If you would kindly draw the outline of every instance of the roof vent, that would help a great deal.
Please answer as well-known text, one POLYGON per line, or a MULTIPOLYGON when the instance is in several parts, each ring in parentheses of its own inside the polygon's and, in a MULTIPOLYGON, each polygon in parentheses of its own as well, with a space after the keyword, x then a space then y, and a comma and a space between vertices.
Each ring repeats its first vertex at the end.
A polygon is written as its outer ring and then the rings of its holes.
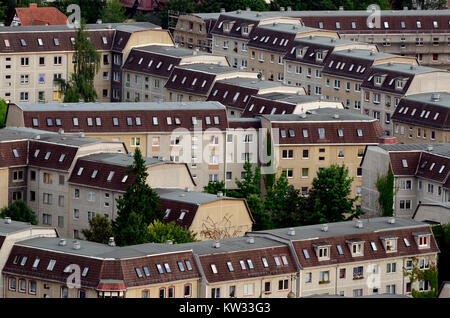
POLYGON ((404 6, 403 9, 405 11, 409 10, 410 9, 406 6, 404 6))
POLYGON ((61 246, 66 246, 67 244, 67 243, 66 239, 63 239, 63 238, 59 240, 58 245, 61 246))
POLYGON ((439 101, 440 99, 440 94, 436 93, 432 93, 431 98, 432 101, 439 101))
POLYGON ((247 243, 250 244, 254 244, 254 237, 248 237, 247 239, 247 243))
POLYGON ((370 51, 370 55, 373 56, 375 53, 375 49, 371 49, 370 51))
POLYGON ((182 193, 181 192, 180 197, 185 197, 185 195, 186 194, 182 193))
POLYGON ((35 136, 34 137, 35 140, 40 140, 40 135, 37 135, 35 136))
POLYGON ((327 224, 323 224, 321 228, 322 231, 327 232, 328 230, 328 225, 327 224))
POLYGON ((5 217, 4 222, 6 224, 11 224, 11 220, 12 221, 10 217, 5 217))
POLYGON ((418 67, 414 64, 411 64, 410 67, 411 70, 415 69, 418 67))
POLYGON ((77 240, 76 239, 73 243, 73 247, 71 247, 75 250, 79 250, 81 247, 80 242, 77 240))
POLYGON ((294 236, 295 234, 295 229, 293 228, 289 228, 288 233, 289 236, 294 236))
POLYGON ((285 11, 285 7, 280 7, 280 11, 283 12, 285 11))
POLYGON ((241 9, 237 9, 236 13, 239 14, 241 13, 241 9))
POLYGON ((191 191, 189 187, 185 187, 184 191, 186 192, 190 192, 191 191))
POLYGON ((352 48, 350 48, 346 51, 350 53, 351 51, 352 53, 352 48))
POLYGON ((85 136, 83 132, 79 132, 78 137, 80 138, 84 138, 85 136))
POLYGON ((430 145, 428 146, 427 147, 427 151, 429 152, 433 151, 433 147, 434 146, 430 145))
POLYGON ((167 239, 166 244, 171 245, 173 245, 173 241, 172 240, 168 240, 167 239))
POLYGON ((252 11, 251 10, 251 8, 247 7, 246 10, 248 12, 252 11))
POLYGON ((292 7, 291 6, 287 6, 287 11, 292 11, 292 7))
POLYGON ((273 26, 276 26, 277 24, 277 22, 273 22, 273 26))
POLYGON ((395 217, 391 217, 388 219, 388 223, 391 224, 395 224, 395 217))
POLYGON ((64 134, 64 130, 63 129, 59 129, 58 132, 58 134, 64 134))
POLYGON ((213 244, 213 248, 220 248, 220 242, 219 241, 215 241, 213 244))
POLYGON ((96 24, 102 24, 102 20, 101 19, 97 19, 96 24))
POLYGON ((355 225, 357 229, 358 228, 363 228, 363 222, 361 220, 357 220, 355 225))
POLYGON ((334 119, 339 119, 340 118, 339 114, 335 113, 333 116, 334 119))
POLYGON ((220 11, 222 13, 226 12, 225 8, 221 8, 220 11))
POLYGON ((114 237, 109 237, 108 245, 111 246, 116 246, 114 237))
POLYGON ((313 35, 309 35, 309 39, 313 39, 313 35))
POLYGON ((344 7, 343 6, 339 6, 339 11, 344 11, 344 7))
POLYGON ((217 197, 223 197, 223 192, 220 191, 217 193, 217 197))
POLYGON ((300 118, 306 118, 307 117, 306 113, 302 113, 298 116, 300 116, 300 118))

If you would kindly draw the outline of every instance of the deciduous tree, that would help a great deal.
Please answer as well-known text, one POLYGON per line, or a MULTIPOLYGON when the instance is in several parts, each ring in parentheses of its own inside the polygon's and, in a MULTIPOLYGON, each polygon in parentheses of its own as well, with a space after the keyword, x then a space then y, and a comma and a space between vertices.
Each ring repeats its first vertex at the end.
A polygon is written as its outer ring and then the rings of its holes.
POLYGON ((9 216, 13 221, 28 222, 34 225, 38 223, 36 216, 27 205, 25 201, 21 200, 12 202, 8 207, 3 208, 0 212, 0 217, 4 218, 9 216))
POLYGON ((97 215, 89 220, 89 229, 82 229, 82 234, 85 236, 86 240, 105 244, 109 242, 109 238, 114 236, 113 235, 111 223, 106 216, 97 215))
POLYGON ((150 242, 161 243, 165 243, 168 241, 172 241, 173 244, 187 243, 196 241, 196 233, 178 225, 173 221, 168 223, 164 223, 158 220, 154 220, 148 227, 149 236, 148 239, 150 242))

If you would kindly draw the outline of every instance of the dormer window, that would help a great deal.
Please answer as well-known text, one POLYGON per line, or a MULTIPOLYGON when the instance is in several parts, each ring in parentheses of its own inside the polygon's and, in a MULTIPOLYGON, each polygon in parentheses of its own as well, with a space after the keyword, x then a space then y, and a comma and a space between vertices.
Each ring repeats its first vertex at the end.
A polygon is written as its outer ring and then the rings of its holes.
POLYGON ((316 59, 319 60, 323 60, 323 52, 317 52, 316 55, 316 59))
POLYGON ((313 246, 315 250, 316 255, 319 261, 329 260, 330 258, 330 245, 326 243, 320 243, 316 244, 313 244, 313 246))
POLYGON ((403 89, 403 85, 404 85, 402 80, 396 80, 396 89, 403 89))
POLYGON ((419 249, 426 248, 430 248, 430 233, 424 232, 417 232, 412 234, 415 237, 416 243, 419 249))
POLYGON ((352 257, 364 256, 364 241, 363 241, 359 239, 351 239, 353 240, 348 240, 346 241, 348 245, 352 255, 352 257))
POLYGON ((384 248, 387 253, 396 252, 397 252, 397 237, 381 237, 381 238, 383 245, 384 248))

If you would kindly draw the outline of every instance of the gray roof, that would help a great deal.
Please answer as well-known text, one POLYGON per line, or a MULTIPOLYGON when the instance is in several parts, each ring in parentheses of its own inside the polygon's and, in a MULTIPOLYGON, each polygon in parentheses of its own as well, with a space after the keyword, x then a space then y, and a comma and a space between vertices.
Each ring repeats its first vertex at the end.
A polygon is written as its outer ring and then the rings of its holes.
POLYGON ((203 19, 215 19, 217 20, 221 13, 193 13, 189 15, 191 15, 199 17, 203 19))
POLYGON ((99 103, 51 103, 47 104, 39 103, 34 104, 30 103, 16 103, 17 106, 24 111, 47 111, 51 112, 58 111, 121 111, 132 111, 173 110, 173 111, 180 110, 193 110, 200 109, 198 110, 211 109, 223 109, 226 107, 219 102, 211 101, 200 102, 127 102, 111 103, 107 102, 99 103))
POLYGON ((450 93, 446 92, 434 92, 432 93, 425 93, 408 95, 402 98, 403 100, 408 101, 418 102, 426 104, 439 106, 441 107, 450 108, 450 93), (439 98, 440 97, 438 101, 432 101, 431 97, 432 97, 433 94, 439 94, 439 98))
POLYGON ((425 151, 434 154, 450 157, 450 143, 423 143, 421 144, 381 144, 377 146, 389 152, 394 152, 399 151, 403 152, 408 151, 425 151), (431 151, 428 150, 429 147, 433 147, 431 151))
MULTIPOLYGON (((107 164, 119 166, 127 167, 133 163, 132 153, 128 154, 118 153, 96 153, 98 154, 93 154, 81 157, 80 159, 107 164)), ((143 157, 146 166, 149 166, 157 164, 166 163, 173 163, 170 161, 162 161, 158 159, 146 157, 143 157)))
POLYGON ((306 115, 296 114, 272 115, 260 115, 273 122, 292 122, 290 121, 300 122, 304 121, 305 122, 318 121, 322 122, 331 121, 374 121, 374 118, 363 114, 359 114, 351 112, 345 109, 323 108, 319 108, 306 112, 306 115), (339 116, 338 118, 334 118, 337 113, 339 116))
POLYGON ((295 233, 294 235, 288 235, 289 228, 276 229, 251 233, 254 234, 269 233, 282 238, 294 241, 310 240, 315 239, 350 235, 357 234, 364 234, 377 232, 427 226, 427 224, 407 218, 403 218, 399 217, 395 219, 395 224, 388 223, 389 217, 380 217, 376 218, 361 219, 363 224, 363 228, 357 228, 355 225, 355 221, 349 221, 330 223, 329 222, 327 231, 322 231, 322 224, 309 225, 309 226, 294 227, 295 233))
POLYGON ((228 122, 243 122, 241 123, 250 122, 259 122, 261 121, 260 117, 238 117, 236 118, 228 118, 228 122))
POLYGON ((134 48, 134 50, 139 51, 147 52, 151 53, 162 54, 166 56, 175 57, 187 57, 192 56, 196 54, 201 55, 211 55, 208 53, 204 53, 200 51, 199 52, 195 52, 194 50, 187 49, 185 48, 177 47, 170 45, 147 45, 149 46, 145 46, 134 48))
MULTIPOLYGON (((86 27, 87 30, 106 30, 113 29, 130 33, 138 31, 153 29, 161 29, 161 27, 157 25, 147 22, 136 22, 132 23, 115 23, 87 24, 86 27)), ((36 25, 32 26, 0 26, 0 33, 24 32, 53 31, 68 31, 72 32, 76 29, 70 27, 66 25, 36 25)))
MULTIPOLYGON (((206 63, 208 64, 200 63, 196 63, 192 64, 180 65, 176 68, 187 69, 197 71, 199 71, 212 74, 218 74, 230 72, 239 72, 239 70, 230 66, 226 66, 217 64, 212 64, 206 63)), ((247 73, 251 74, 253 73, 249 72, 247 73)))
POLYGON ((382 63, 384 64, 379 64, 372 66, 372 69, 377 71, 396 72, 409 74, 414 75, 424 73, 435 72, 437 71, 442 72, 446 72, 445 70, 417 65, 413 65, 410 63, 382 63))
POLYGON ((29 223, 24 222, 12 221, 8 224, 5 223, 5 219, 1 218, 0 219, 0 236, 6 236, 13 233, 19 232, 25 230, 30 229, 34 226, 29 223))
POLYGON ((233 78, 225 79, 217 81, 217 83, 221 83, 239 86, 242 87, 254 89, 259 89, 270 88, 275 87, 286 86, 281 83, 276 81, 262 80, 255 78, 251 78, 235 77, 233 78))
MULTIPOLYGON (((399 55, 397 55, 381 52, 373 52, 373 54, 371 50, 355 49, 353 49, 349 52, 348 50, 336 51, 332 52, 333 56, 343 56, 347 58, 355 58, 372 61, 379 59, 383 59, 393 57, 399 57, 399 55)), ((411 64, 406 64, 409 65, 411 64)))
POLYGON ((344 39, 337 38, 328 36, 313 36, 311 37, 306 37, 296 38, 295 41, 296 42, 308 45, 309 44, 325 46, 334 47, 340 45, 354 44, 355 42, 344 39))
POLYGON ((275 25, 271 24, 269 24, 259 25, 258 28, 273 31, 285 33, 289 33, 294 34, 307 32, 314 31, 322 31, 322 30, 314 28, 304 26, 300 25, 296 25, 287 23, 276 23, 275 25))
POLYGON ((202 192, 179 190, 181 189, 166 189, 158 188, 154 190, 157 192, 161 199, 171 200, 174 201, 178 201, 191 204, 199 205, 220 200, 224 199, 239 200, 239 199, 224 196, 220 196, 212 194, 202 192))
POLYGON ((10 128, 6 128, 0 129, 0 142, 5 141, 9 141, 24 140, 33 139, 38 140, 44 142, 56 143, 57 144, 77 147, 89 144, 111 142, 103 139, 92 138, 82 137, 82 138, 75 136, 66 134, 62 134, 45 131, 29 128, 10 128))
POLYGON ((257 98, 262 98, 275 101, 284 102, 295 104, 304 103, 315 101, 319 101, 321 100, 320 96, 308 95, 302 95, 291 93, 283 93, 273 92, 271 93, 261 94, 254 96, 257 98))

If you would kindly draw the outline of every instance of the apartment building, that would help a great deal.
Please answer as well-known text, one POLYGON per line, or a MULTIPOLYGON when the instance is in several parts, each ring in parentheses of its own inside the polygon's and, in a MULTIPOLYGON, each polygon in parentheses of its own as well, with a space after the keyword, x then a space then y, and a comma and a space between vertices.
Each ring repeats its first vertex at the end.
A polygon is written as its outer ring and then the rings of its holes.
POLYGON ((376 44, 381 52, 417 58, 420 65, 430 66, 448 69, 449 64, 448 49, 450 10, 393 10, 373 11, 369 10, 353 11, 340 10, 332 11, 303 11, 298 14, 306 26, 325 29, 338 32, 341 38, 347 40, 376 44))
POLYGON ((177 23, 174 29, 173 35, 175 43, 182 47, 193 50, 197 49, 204 52, 212 53, 212 36, 211 32, 220 14, 221 13, 194 13, 190 14, 182 14, 178 16, 177 23))
POLYGON ((283 58, 284 64, 284 80, 288 85, 304 87, 308 95, 313 95, 322 96, 322 72, 324 65, 324 59, 334 51, 350 49, 373 49, 378 51, 376 45, 345 40, 334 37, 320 36, 312 36, 295 39, 293 45, 283 58))
POLYGON ((273 115, 296 114, 306 113, 307 111, 319 108, 326 108, 343 109, 342 102, 325 101, 321 98, 317 96, 310 96, 301 94, 274 92, 272 93, 268 93, 252 96, 248 102, 246 107, 241 117, 251 117, 269 114, 273 115))
POLYGON ((272 93, 276 92, 281 93, 288 93, 304 95, 305 93, 302 87, 293 88, 278 82, 259 79, 237 77, 218 81, 217 80, 211 90, 211 92, 207 99, 209 101, 218 101, 227 107, 227 112, 228 118, 237 118, 241 117, 249 102, 253 96, 272 93))
POLYGON ((416 143, 430 143, 434 142, 441 143, 450 143, 450 94, 446 92, 429 92, 431 93, 412 94, 401 98, 393 114, 392 119, 394 128, 393 135, 397 138, 398 142, 403 144, 416 143))
POLYGON ((322 81, 322 94, 326 100, 340 101, 344 104, 345 108, 349 109, 357 113, 361 113, 361 104, 362 96, 361 85, 370 72, 372 67, 378 64, 391 62, 406 63, 413 63, 417 65, 415 58, 405 57, 384 53, 377 52, 376 50, 349 49, 340 51, 334 51, 325 58, 324 63, 322 81))
POLYGON ((376 185, 378 178, 386 175, 390 169, 394 176, 394 212, 395 216, 411 217, 419 204, 449 204, 450 200, 449 147, 449 143, 437 143, 429 144, 423 143, 421 144, 399 144, 372 146, 368 147, 361 163, 363 178, 361 208, 369 217, 381 215, 381 209, 378 200, 379 195, 376 185))
POLYGON ((182 65, 174 67, 174 69, 165 85, 166 93, 166 101, 175 101, 179 102, 188 101, 205 101, 209 96, 216 81, 234 78, 245 78, 257 80, 257 73, 237 70, 235 68, 218 64, 191 64, 187 65, 182 65))
POLYGON ((419 66, 415 64, 388 62, 388 63, 373 65, 366 77, 361 85, 362 93, 362 112, 375 118, 379 119, 381 125, 386 132, 386 135, 393 135, 394 131, 394 126, 391 118, 395 111, 402 97, 419 93, 427 93, 441 91, 449 91, 450 72, 441 69, 419 66))
POLYGON ((26 127, 54 131, 61 129, 70 134, 77 134, 82 133, 89 137, 98 138, 123 142, 131 153, 137 146, 145 157, 155 157, 176 162, 187 163, 197 186, 195 189, 200 191, 211 181, 221 181, 225 178, 224 161, 226 131, 228 126, 226 110, 224 106, 216 102, 188 103, 146 103, 90 103, 38 104, 13 104, 9 105, 6 123, 7 127, 26 127))
POLYGON ((102 244, 85 241, 70 241, 63 238, 34 238, 18 242, 13 245, 1 275, 6 283, 5 298, 118 298, 272 298, 305 297, 313 295, 337 295, 351 297, 378 295, 401 295, 410 296, 413 288, 420 292, 430 291, 430 284, 426 281, 411 282, 403 271, 411 271, 414 265, 424 271, 434 264, 439 250, 429 225, 408 218, 374 218, 365 220, 350 221, 247 233, 244 237, 180 244, 163 244, 153 243, 124 247, 102 244), (74 269, 75 263, 80 274, 80 285, 70 286, 68 279, 74 269))
MULTIPOLYGON (((57 237, 58 235, 55 229, 51 228, 31 225, 29 223, 14 221, 9 218, 2 219, 0 221, 0 271, 2 271, 4 266, 15 243, 24 240, 40 237, 57 237)), ((0 298, 4 298, 5 294, 4 293, 6 289, 5 282, 3 279, 3 274, 0 277, 0 298)))
POLYGON ((387 296, 400 294, 410 296, 412 289, 422 292, 431 290, 429 282, 421 281, 412 283, 405 275, 403 271, 411 271, 413 267, 413 257, 418 262, 416 266, 421 270, 429 269, 431 264, 436 264, 436 258, 439 251, 429 225, 406 218, 373 218, 369 219, 299 227, 249 233, 248 236, 263 237, 276 237, 280 240, 287 241, 292 246, 299 263, 300 269, 296 280, 298 293, 296 297, 303 297, 315 295, 337 295, 347 297, 357 297, 383 294, 387 296))
MULTIPOLYGON (((126 190, 135 180, 135 176, 127 174, 127 168, 134 163, 132 154, 116 153, 96 153, 80 157, 76 162, 68 178, 68 203, 67 216, 68 222, 65 237, 83 238, 82 229, 89 229, 89 221, 97 215, 104 216, 113 221, 117 215, 117 207, 116 200, 122 197, 126 190)), ((194 188, 195 184, 186 164, 167 161, 162 161, 158 159, 144 157, 146 169, 148 176, 145 182, 152 188, 158 187, 172 189, 194 188)))
MULTIPOLYGON (((51 26, 36 26, 0 27, 0 60, 2 64, 0 75, 3 84, 0 88, 0 97, 11 102, 38 103, 60 102, 62 99, 60 87, 52 82, 56 78, 69 79, 74 70, 75 56, 74 46, 76 35, 76 30, 65 25, 53 25, 51 26)), ((113 60, 117 64, 119 58, 113 58, 112 50, 121 55, 129 53, 129 46, 156 43, 163 43, 172 44, 170 35, 159 27, 149 23, 125 24, 90 24, 85 26, 101 57, 99 72, 95 76, 94 83, 99 101, 111 101, 111 87, 114 80, 120 79, 120 69, 114 68, 113 60)))
POLYGON ((345 165, 349 172, 348 176, 354 179, 351 188, 351 196, 361 196, 362 176, 360 165, 365 149, 369 145, 378 145, 383 132, 377 120, 361 114, 355 114, 344 109, 320 108, 300 114, 280 115, 261 115, 262 127, 267 129, 271 137, 274 157, 272 163, 278 177, 282 173, 286 173, 289 184, 300 190, 303 195, 307 195, 312 186, 312 181, 316 176, 316 172, 333 164, 345 165))
POLYGON ((273 23, 259 26, 255 29, 248 44, 248 69, 259 72, 265 79, 284 82, 284 63, 283 59, 286 54, 291 51, 294 44, 295 39, 305 37, 319 35, 337 38, 340 36, 335 32, 329 32, 325 30, 320 30, 303 26, 301 23, 293 24, 274 22, 273 23))
POLYGON ((198 192, 194 192, 189 189, 168 189, 156 188, 155 190, 159 196, 162 210, 165 211, 164 222, 173 222, 196 233, 196 240, 216 240, 225 238, 242 237, 247 232, 252 230, 253 218, 245 200, 223 196, 223 193, 213 194, 198 192))
POLYGON ((125 101, 154 101, 164 101, 166 97, 165 85, 169 77, 175 66, 197 63, 212 63, 227 66, 229 65, 225 57, 212 55, 175 46, 163 45, 152 45, 143 47, 133 48, 130 52, 123 66, 124 83, 123 94, 125 101))

